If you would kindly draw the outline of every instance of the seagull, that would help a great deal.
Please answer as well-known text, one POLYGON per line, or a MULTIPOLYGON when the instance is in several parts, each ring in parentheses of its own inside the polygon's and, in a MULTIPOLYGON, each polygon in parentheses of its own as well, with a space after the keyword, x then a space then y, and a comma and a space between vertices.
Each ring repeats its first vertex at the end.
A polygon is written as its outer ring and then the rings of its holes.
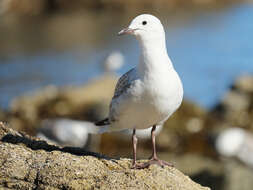
POLYGON ((250 167, 253 168, 253 158, 252 160, 253 154, 253 135, 248 131, 244 129, 237 127, 231 127, 227 129, 226 129, 219 134, 215 142, 215 147, 219 154, 225 157, 234 157, 238 159, 250 167))
POLYGON ((96 134, 93 129, 94 129, 94 124, 91 122, 87 121, 83 121, 73 120, 65 118, 58 118, 54 119, 48 119, 44 120, 41 122, 41 126, 38 130, 38 132, 36 136, 40 138, 56 144, 64 146, 83 147, 85 148, 88 144, 91 137, 90 135, 95 133, 96 134))
POLYGON ((121 76, 116 85, 115 92, 110 104, 109 115, 107 118, 94 124, 101 127, 100 131, 101 133, 106 132, 118 131, 128 129, 132 130, 133 159, 132 168, 135 169, 141 169, 149 167, 152 164, 156 164, 162 166, 173 166, 171 163, 161 160, 157 156, 155 142, 155 131, 157 126, 161 125, 178 109, 182 102, 183 96, 183 87, 180 79, 172 64, 167 52, 165 34, 164 28, 159 19, 152 15, 148 14, 142 14, 133 19, 128 27, 120 31, 118 35, 130 34, 134 36, 138 41, 141 49, 139 61, 139 64, 121 76), (149 128, 152 127, 151 133, 153 153, 150 160, 142 164, 137 162, 136 158, 137 146, 137 141, 136 130, 149 128))

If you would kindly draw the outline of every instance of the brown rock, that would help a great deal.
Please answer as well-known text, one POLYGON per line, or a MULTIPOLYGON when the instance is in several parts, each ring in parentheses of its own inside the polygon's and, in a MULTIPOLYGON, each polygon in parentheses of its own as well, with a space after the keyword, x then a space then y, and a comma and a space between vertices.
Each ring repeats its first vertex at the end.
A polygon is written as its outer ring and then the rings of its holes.
POLYGON ((237 89, 244 92, 249 93, 253 93, 253 76, 249 75, 243 75, 241 76, 236 80, 234 85, 236 89, 237 89))
POLYGON ((63 148, 48 144, 44 141, 39 140, 17 132, 5 126, 1 122, 0 127, 0 178, 0 188, 19 189, 162 189, 185 190, 201 190, 208 189, 197 184, 190 179, 175 168, 162 168, 158 166, 151 166, 149 169, 139 170, 130 169, 131 160, 127 159, 111 159, 96 153, 88 152, 82 149, 67 147, 63 148))
MULTIPOLYGON (((248 129, 253 130, 252 126, 253 118, 252 120, 253 110, 253 77, 248 75, 243 75, 234 81, 236 82, 233 84, 231 89, 226 93, 224 97, 218 105, 213 109, 211 113, 214 113, 214 116, 219 118, 221 122, 225 123, 225 125, 232 126, 236 126, 248 129)), ((222 125, 219 122, 218 125, 222 125)))
POLYGON ((6 117, 6 115, 3 110, 2 111, 0 107, 0 121, 4 121, 6 117))
POLYGON ((240 189, 247 190, 251 190, 253 185, 253 175, 252 168, 247 167, 239 162, 234 161, 236 160, 231 160, 224 163, 225 169, 225 171, 224 172, 226 181, 225 179, 224 189, 229 190, 235 190, 240 189))
POLYGON ((57 118, 62 117, 81 120, 96 121, 104 118, 107 114, 109 110, 109 105, 111 97, 112 98, 115 86, 117 81, 115 77, 109 76, 105 76, 95 80, 91 81, 87 84, 82 86, 71 86, 60 88, 53 86, 48 86, 35 92, 18 97, 11 102, 11 115, 8 120, 15 129, 24 131, 31 135, 34 135, 36 130, 39 126, 41 120, 49 118, 57 118))

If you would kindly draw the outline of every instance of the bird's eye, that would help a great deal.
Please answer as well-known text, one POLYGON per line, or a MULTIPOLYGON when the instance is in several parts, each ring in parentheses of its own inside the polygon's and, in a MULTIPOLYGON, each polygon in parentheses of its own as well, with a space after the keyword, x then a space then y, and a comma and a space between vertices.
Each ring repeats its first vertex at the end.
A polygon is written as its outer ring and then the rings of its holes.
POLYGON ((147 21, 143 21, 142 24, 142 25, 146 25, 147 23, 147 21))

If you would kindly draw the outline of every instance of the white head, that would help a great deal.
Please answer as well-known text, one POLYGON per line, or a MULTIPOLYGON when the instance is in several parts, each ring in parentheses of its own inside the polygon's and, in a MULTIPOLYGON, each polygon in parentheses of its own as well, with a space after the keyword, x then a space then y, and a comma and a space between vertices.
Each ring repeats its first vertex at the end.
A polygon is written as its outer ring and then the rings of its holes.
POLYGON ((165 41, 165 34, 163 26, 158 18, 152 15, 148 14, 143 14, 134 18, 128 27, 122 30, 118 33, 118 35, 129 34, 134 35, 138 40, 142 41, 146 41, 153 40, 151 41, 157 40, 161 40, 165 41))

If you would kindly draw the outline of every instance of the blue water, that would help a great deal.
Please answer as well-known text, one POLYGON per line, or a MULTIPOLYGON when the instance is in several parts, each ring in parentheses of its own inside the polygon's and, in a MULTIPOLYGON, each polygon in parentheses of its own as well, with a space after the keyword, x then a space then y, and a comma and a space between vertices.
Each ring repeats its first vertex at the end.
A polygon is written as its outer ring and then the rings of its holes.
MULTIPOLYGON (((175 24, 172 28, 169 24, 166 28, 168 52, 175 67, 181 77, 184 85, 185 97, 207 108, 214 106, 223 96, 238 75, 249 73, 253 75, 253 47, 252 43, 253 39, 253 5, 247 4, 243 4, 217 12, 203 12, 181 24, 175 24)), ((105 56, 113 50, 119 50, 125 55, 126 63, 117 73, 121 74, 125 72, 137 63, 139 50, 136 41, 131 37, 120 37, 108 39, 105 44, 96 46, 91 48, 87 47, 83 47, 75 50, 63 52, 52 52, 34 56, 16 55, 10 58, 1 60, 0 69, 0 107, 7 108, 10 102, 13 98, 26 92, 35 90, 50 84, 54 84, 59 86, 68 85, 79 85, 85 83, 89 80, 102 74, 101 64, 105 56)))

